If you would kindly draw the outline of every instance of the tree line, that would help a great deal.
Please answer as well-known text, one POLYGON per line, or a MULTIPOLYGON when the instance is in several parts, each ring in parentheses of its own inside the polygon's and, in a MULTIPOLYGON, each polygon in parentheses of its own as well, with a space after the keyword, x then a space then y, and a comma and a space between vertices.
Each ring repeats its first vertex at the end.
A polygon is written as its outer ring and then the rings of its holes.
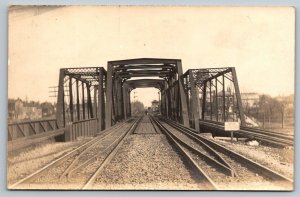
POLYGON ((275 127, 276 125, 281 124, 282 129, 283 128, 285 124, 293 124, 294 120, 294 107, 293 96, 279 97, 274 98, 268 95, 262 94, 264 95, 260 95, 258 101, 253 104, 255 105, 250 106, 246 103, 244 107, 245 113, 248 117, 252 117, 259 121, 260 122, 262 127, 264 128, 269 127, 275 127))

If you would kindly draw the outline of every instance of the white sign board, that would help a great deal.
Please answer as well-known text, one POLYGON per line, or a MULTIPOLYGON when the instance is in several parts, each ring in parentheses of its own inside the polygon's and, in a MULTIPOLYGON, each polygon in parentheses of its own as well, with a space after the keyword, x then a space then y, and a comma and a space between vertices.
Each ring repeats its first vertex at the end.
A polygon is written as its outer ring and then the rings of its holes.
POLYGON ((225 122, 225 128, 224 126, 225 130, 226 131, 235 131, 240 130, 240 123, 238 122, 225 122))

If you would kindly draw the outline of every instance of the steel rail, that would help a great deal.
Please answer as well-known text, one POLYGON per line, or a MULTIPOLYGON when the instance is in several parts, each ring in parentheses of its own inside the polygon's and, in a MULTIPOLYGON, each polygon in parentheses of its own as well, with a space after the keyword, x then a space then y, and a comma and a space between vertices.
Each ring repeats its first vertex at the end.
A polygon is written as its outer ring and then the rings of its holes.
POLYGON ((258 128, 255 128, 242 126, 241 127, 242 130, 246 130, 260 133, 268 135, 269 134, 279 137, 285 138, 286 139, 293 140, 294 136, 293 134, 281 133, 276 131, 266 130, 258 128))
POLYGON ((110 162, 114 157, 122 145, 123 145, 124 141, 128 135, 130 135, 136 128, 140 121, 142 117, 141 117, 135 121, 127 131, 125 135, 122 138, 117 144, 105 158, 100 165, 96 171, 82 187, 81 189, 84 190, 88 190, 92 189, 92 186, 95 180, 104 169, 105 166, 110 163, 110 162))
POLYGON ((238 176, 237 172, 234 169, 221 155, 207 144, 202 140, 198 138, 197 138, 188 132, 184 131, 186 130, 179 129, 177 130, 184 134, 192 140, 196 142, 197 143, 213 156, 215 157, 217 161, 218 161, 224 165, 231 170, 231 175, 234 176, 238 176))
MULTIPOLYGON (((183 146, 190 151, 195 154, 202 158, 204 161, 217 170, 222 172, 223 173, 228 176, 237 176, 237 174, 236 172, 228 162, 227 162, 215 151, 208 146, 206 145, 208 147, 204 147, 204 149, 210 148, 210 149, 206 151, 212 153, 213 156, 217 158, 218 159, 215 159, 212 157, 203 153, 199 150, 192 146, 188 144, 182 140, 175 134, 171 132, 169 134, 181 145, 183 146)), ((198 142, 201 140, 196 139, 195 141, 202 144, 204 142, 198 142)), ((195 139, 190 139, 193 140, 195 139)))
MULTIPOLYGON (((245 127, 241 127, 241 129, 240 130, 235 132, 235 134, 240 136, 258 140, 265 143, 269 143, 268 144, 282 147, 289 146, 293 146, 294 142, 293 138, 285 136, 285 137, 280 136, 276 134, 277 135, 270 133, 266 134, 262 134, 254 131, 255 130, 245 130, 245 127)), ((213 121, 200 121, 200 125, 204 125, 221 130, 224 130, 224 127, 222 123, 218 123, 213 121)))
POLYGON ((172 145, 179 151, 185 160, 185 162, 187 162, 197 174, 200 179, 201 176, 201 183, 204 183, 205 189, 210 190, 217 190, 218 188, 217 186, 211 179, 197 163, 188 152, 183 147, 171 133, 168 129, 167 129, 158 121, 154 119, 154 121, 167 137, 172 145))
MULTIPOLYGON (((280 138, 283 138, 288 140, 293 141, 294 137, 294 135, 293 134, 281 133, 277 131, 266 130, 264 129, 250 127, 244 126, 240 126, 240 129, 243 130, 256 133, 268 135, 280 138)), ((200 120, 200 122, 210 123, 222 126, 223 128, 224 126, 224 122, 220 122, 209 120, 200 120)))
POLYGON ((117 138, 108 146, 103 150, 98 152, 98 153, 84 162, 78 166, 77 166, 71 170, 70 170, 64 174, 68 175, 67 176, 68 180, 70 179, 73 173, 77 171, 83 167, 88 165, 91 162, 99 157, 99 155, 103 154, 104 153, 108 150, 114 145, 121 140, 122 140, 122 139, 127 132, 124 132, 124 134, 122 134, 117 138))
POLYGON ((122 127, 126 123, 124 122, 119 125, 113 128, 112 129, 111 131, 104 136, 101 137, 103 138, 99 138, 99 140, 95 142, 87 148, 84 150, 78 155, 77 155, 71 163, 63 173, 60 177, 60 179, 61 179, 67 175, 71 169, 78 161, 81 157, 83 155, 91 149, 98 145, 98 143, 104 140, 111 135, 113 135, 116 130, 122 127))
MULTIPOLYGON (((62 162, 75 154, 85 148, 92 144, 92 145, 96 142, 100 140, 105 137, 105 136, 110 134, 111 131, 112 133, 117 126, 118 129, 120 125, 116 125, 116 127, 111 127, 101 132, 105 132, 102 137, 101 135, 95 138, 88 141, 64 155, 58 158, 39 169, 28 175, 10 186, 7 186, 11 189, 12 189, 16 188, 19 185, 25 183, 25 182, 35 178, 37 176, 41 173, 50 168, 56 165, 60 162, 62 162)), ((125 123, 120 123, 123 124, 125 123)))
POLYGON ((152 124, 154 129, 157 134, 160 134, 159 129, 160 128, 157 128, 155 123, 154 122, 152 118, 152 115, 149 114, 149 118, 151 123, 152 124))
POLYGON ((166 122, 175 128, 178 128, 186 131, 197 138, 202 140, 207 144, 217 151, 221 152, 234 160, 239 163, 243 165, 250 170, 272 180, 279 181, 280 181, 287 184, 293 184, 293 180, 261 164, 250 159, 245 156, 240 154, 225 147, 209 139, 202 136, 194 130, 190 128, 188 128, 180 124, 170 120, 166 120, 166 122))

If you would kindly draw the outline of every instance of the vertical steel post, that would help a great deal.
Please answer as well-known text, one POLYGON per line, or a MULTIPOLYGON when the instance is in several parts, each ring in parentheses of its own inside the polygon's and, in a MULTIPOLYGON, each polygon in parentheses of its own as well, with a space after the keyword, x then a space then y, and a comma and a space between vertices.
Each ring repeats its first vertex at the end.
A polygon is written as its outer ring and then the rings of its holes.
POLYGON ((97 94, 98 88, 97 86, 93 86, 94 88, 94 92, 93 99, 94 97, 93 101, 95 102, 92 103, 93 109, 93 114, 94 116, 92 117, 97 118, 98 116, 97 107, 98 109, 97 104, 98 96, 97 98, 98 92, 97 94))
POLYGON ((175 115, 176 121, 180 120, 180 107, 177 106, 180 106, 180 102, 179 104, 180 98, 178 86, 178 79, 177 82, 176 81, 174 89, 175 91, 175 104, 174 102, 176 113, 175 115))
POLYGON ((72 83, 72 79, 69 75, 69 104, 70 114, 71 122, 75 121, 74 120, 74 111, 73 106, 74 108, 73 102, 73 98, 72 83))
POLYGON ((225 108, 225 104, 226 106, 225 101, 225 96, 226 98, 225 91, 225 84, 224 73, 222 76, 222 81, 223 85, 222 83, 223 88, 222 92, 223 90, 223 122, 225 122, 226 121, 226 117, 225 112, 226 114, 225 108))
POLYGON ((172 108, 171 93, 171 86, 170 79, 168 79, 168 84, 167 95, 167 99, 168 103, 167 101, 168 107, 168 118, 171 118, 172 120, 172 108))
POLYGON ((123 98, 122 83, 120 79, 118 79, 117 82, 117 106, 118 110, 117 110, 118 112, 117 117, 118 115, 118 120, 124 119, 123 112, 123 98))
POLYGON ((101 106, 102 104, 102 124, 101 129, 104 130, 105 128, 105 124, 106 110, 105 112, 106 108, 106 91, 107 81, 107 77, 105 73, 104 74, 104 70, 102 67, 101 71, 102 69, 101 73, 102 71, 102 92, 101 90, 102 94, 101 92, 102 101, 101 106))
POLYGON ((198 105, 197 108, 198 106, 198 113, 199 119, 200 119, 202 111, 201 106, 200 100, 199 97, 199 91, 197 86, 196 85, 195 83, 196 97, 198 105))
POLYGON ((212 121, 212 111, 213 113, 212 106, 212 95, 211 86, 212 82, 210 79, 209 83, 210 85, 209 89, 210 93, 209 92, 210 96, 210 118, 212 121))
POLYGON ((105 128, 108 128, 112 126, 112 101, 113 97, 112 92, 113 86, 112 82, 113 69, 113 65, 110 63, 108 63, 107 67, 108 71, 107 69, 106 92, 106 100, 105 117, 105 128))
POLYGON ((85 84, 82 80, 82 107, 83 119, 85 119, 86 118, 85 113, 85 95, 84 90, 85 92, 84 84, 85 84))
POLYGON ((203 94, 202 98, 203 96, 202 105, 202 115, 201 119, 204 120, 205 118, 205 112, 206 100, 206 96, 207 82, 204 82, 203 87, 203 94))
POLYGON ((215 82, 216 96, 215 94, 216 100, 216 121, 218 122, 219 121, 218 116, 218 82, 217 78, 215 78, 215 82))
POLYGON ((79 82, 77 78, 76 80, 76 94, 77 100, 76 104, 77 108, 76 106, 77 110, 77 119, 79 122, 80 118, 80 106, 79 91, 79 82))
POLYGON ((93 118, 94 116, 93 115, 93 111, 91 97, 91 90, 90 89, 91 85, 87 83, 87 90, 88 104, 87 102, 88 106, 88 116, 89 118, 93 118))
POLYGON ((235 91, 236 96, 237 100, 238 107, 241 123, 242 126, 245 126, 245 119, 244 112, 241 99, 241 95, 240 92, 237 78, 236 71, 234 67, 232 67, 231 70, 233 80, 235 91))
POLYGON ((113 111, 112 116, 112 120, 114 121, 113 124, 115 124, 115 123, 118 119, 118 88, 117 81, 118 81, 114 76, 113 83, 113 92, 112 90, 113 95, 113 99, 112 108, 113 108, 112 113, 113 111))
POLYGON ((123 104, 122 102, 123 106, 123 117, 125 121, 127 118, 127 104, 128 106, 127 101, 127 87, 125 83, 123 83, 122 91, 123 99, 123 104))
POLYGON ((101 68, 99 69, 99 73, 98 80, 99 78, 98 93, 98 131, 101 131, 102 130, 104 125, 103 118, 103 101, 104 103, 103 98, 103 80, 104 82, 103 73, 103 69, 101 68))
POLYGON ((130 96, 131 90, 128 90, 128 113, 130 117, 132 116, 131 111, 131 97, 130 96))
POLYGON ((165 109, 166 117, 169 118, 169 106, 168 101, 169 103, 168 98, 168 85, 167 81, 163 82, 165 83, 165 92, 164 90, 165 94, 165 109))
POLYGON ((158 92, 158 101, 159 105, 158 108, 158 112, 162 113, 161 112, 161 99, 160 92, 158 92))
POLYGON ((64 93, 64 85, 65 71, 64 69, 60 69, 59 80, 58 88, 57 105, 56 115, 58 127, 61 128, 65 126, 65 110, 64 93))
POLYGON ((181 60, 177 60, 176 65, 177 66, 178 78, 180 97, 181 105, 181 112, 183 124, 186 126, 189 126, 189 120, 187 108, 187 102, 186 95, 184 90, 184 86, 182 78, 183 73, 182 69, 182 65, 181 60))
POLYGON ((196 89, 193 75, 192 70, 189 70, 189 77, 191 89, 191 98, 192 102, 190 103, 194 120, 195 128, 196 131, 200 132, 199 123, 199 117, 200 119, 198 111, 199 110, 198 107, 198 102, 196 94, 196 90, 194 89, 196 89))
POLYGON ((176 101, 176 97, 177 97, 175 89, 176 87, 175 80, 175 76, 173 75, 171 79, 171 95, 172 101, 171 99, 172 112, 172 116, 173 120, 177 120, 176 114, 177 116, 176 109, 177 111, 176 101))
POLYGON ((164 115, 165 115, 165 108, 164 101, 165 103, 164 92, 164 87, 161 92, 161 114, 164 115))

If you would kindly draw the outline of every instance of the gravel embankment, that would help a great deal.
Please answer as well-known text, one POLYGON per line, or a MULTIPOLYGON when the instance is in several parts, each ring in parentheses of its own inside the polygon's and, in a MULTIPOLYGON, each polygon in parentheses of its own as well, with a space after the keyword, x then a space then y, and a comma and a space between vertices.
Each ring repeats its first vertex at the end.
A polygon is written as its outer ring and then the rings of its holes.
POLYGON ((73 142, 60 142, 46 141, 35 146, 36 147, 31 147, 27 148, 21 152, 19 151, 16 153, 11 151, 8 155, 8 168, 7 175, 8 185, 9 185, 23 178, 37 170, 46 165, 52 161, 87 141, 87 139, 83 139, 73 142))
POLYGON ((122 147, 112 161, 97 178, 94 185, 94 189, 169 189, 177 190, 184 189, 201 189, 188 170, 179 156, 172 148, 164 135, 152 134, 148 134, 146 135, 132 135, 127 138, 122 147))
POLYGON ((221 144, 230 149, 248 157, 253 160, 268 167, 269 168, 278 172, 292 179, 293 179, 294 169, 294 147, 279 148, 264 146, 252 146, 247 144, 243 141, 233 141, 233 143, 231 143, 230 139, 225 139, 211 138, 215 141, 221 144))

